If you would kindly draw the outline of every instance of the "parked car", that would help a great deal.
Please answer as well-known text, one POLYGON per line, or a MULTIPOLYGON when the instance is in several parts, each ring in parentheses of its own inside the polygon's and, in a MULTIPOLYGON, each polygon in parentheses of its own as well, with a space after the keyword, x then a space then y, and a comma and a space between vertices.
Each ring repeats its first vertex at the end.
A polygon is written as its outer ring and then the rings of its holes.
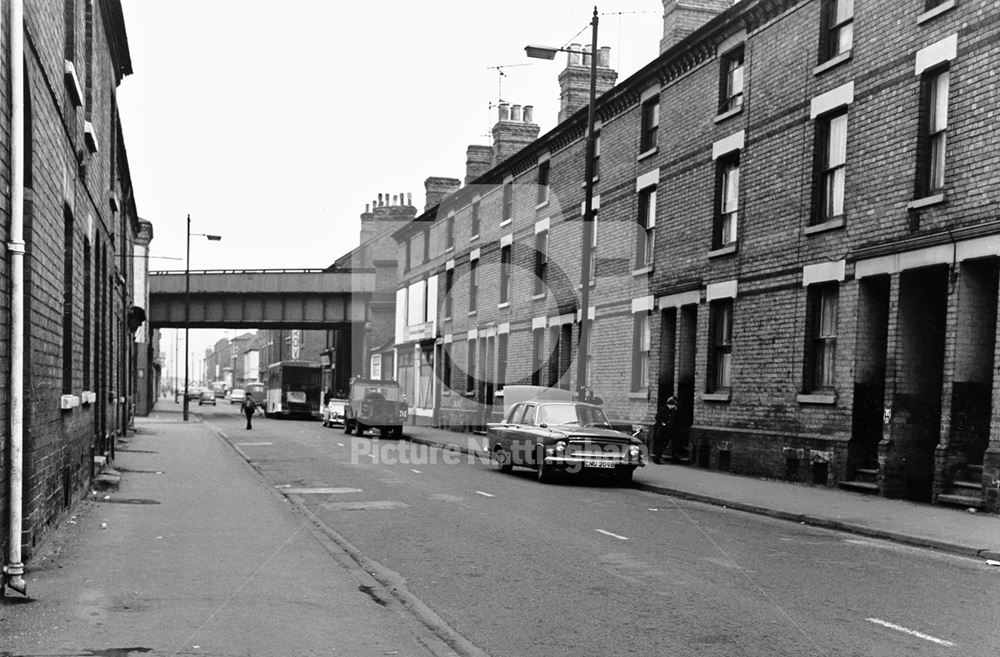
POLYGON ((245 391, 239 388, 235 388, 231 390, 229 398, 230 404, 242 404, 245 396, 245 391))
POLYGON ((346 408, 349 403, 347 399, 331 398, 322 409, 322 418, 324 427, 341 426, 345 426, 346 412, 346 408))
POLYGON ((260 382, 250 382, 245 385, 245 395, 249 395, 254 401, 261 413, 265 407, 267 394, 265 384, 260 382))
POLYGON ((190 400, 200 399, 204 390, 201 386, 192 385, 187 388, 187 399, 190 400))
POLYGON ((548 482, 557 471, 576 473, 595 472, 611 474, 621 483, 631 482, 634 470, 645 465, 642 440, 625 432, 614 430, 601 408, 597 405, 574 401, 555 401, 531 400, 515 403, 510 407, 502 422, 487 424, 487 441, 490 460, 502 471, 508 472, 515 466, 535 468, 539 481, 548 482))
POLYGON ((402 427, 407 417, 407 403, 402 401, 398 382, 356 378, 351 381, 348 403, 345 408, 345 433, 356 431, 360 437, 369 428, 378 428, 382 437, 402 438, 402 427))
POLYGON ((207 404, 216 405, 216 398, 215 394, 211 389, 207 389, 202 392, 199 401, 199 406, 207 404))

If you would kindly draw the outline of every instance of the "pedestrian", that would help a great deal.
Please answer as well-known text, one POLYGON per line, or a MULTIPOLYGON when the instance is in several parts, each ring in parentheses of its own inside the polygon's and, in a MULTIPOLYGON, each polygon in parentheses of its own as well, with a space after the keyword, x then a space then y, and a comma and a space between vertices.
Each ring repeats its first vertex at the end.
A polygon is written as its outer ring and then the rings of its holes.
POLYGON ((248 430, 252 429, 252 418, 256 409, 256 405, 251 395, 246 393, 241 408, 246 417, 246 429, 248 430))
POLYGON ((653 439, 651 459, 653 463, 661 463, 665 458, 667 445, 671 441, 678 405, 677 397, 671 395, 657 412, 653 432, 653 439))

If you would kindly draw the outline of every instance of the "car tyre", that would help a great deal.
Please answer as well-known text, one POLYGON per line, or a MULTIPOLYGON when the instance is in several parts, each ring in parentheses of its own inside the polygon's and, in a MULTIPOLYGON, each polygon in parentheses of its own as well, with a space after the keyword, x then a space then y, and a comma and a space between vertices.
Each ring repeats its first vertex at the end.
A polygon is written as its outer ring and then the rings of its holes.
POLYGON ((363 435, 367 428, 364 424, 360 422, 355 422, 355 431, 358 436, 363 436, 363 435))
POLYGON ((513 460, 511 455, 499 445, 490 453, 490 463, 492 468, 502 473, 510 473, 513 469, 513 460))
POLYGON ((352 424, 350 420, 345 419, 344 426, 344 433, 347 434, 351 434, 352 432, 352 424))
POLYGON ((615 481, 620 485, 626 486, 631 484, 633 480, 634 468, 624 468, 616 471, 614 474, 615 481))

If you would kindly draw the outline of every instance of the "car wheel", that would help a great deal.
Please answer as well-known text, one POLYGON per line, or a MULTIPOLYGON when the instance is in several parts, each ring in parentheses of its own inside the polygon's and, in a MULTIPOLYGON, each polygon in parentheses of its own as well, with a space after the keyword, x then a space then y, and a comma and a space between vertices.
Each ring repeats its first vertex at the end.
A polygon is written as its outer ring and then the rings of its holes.
POLYGON ((355 425, 356 434, 359 436, 363 436, 364 433, 367 428, 364 424, 360 422, 356 422, 355 425))
POLYGON ((545 463, 544 458, 544 448, 541 444, 536 447, 536 464, 538 481, 542 483, 551 483, 554 478, 554 467, 545 463))
POLYGON ((497 445, 490 455, 490 463, 492 468, 503 473, 510 473, 513 468, 513 460, 511 455, 499 445, 497 445))
POLYGON ((393 430, 394 436, 396 440, 403 440, 404 436, 403 431, 403 426, 396 426, 393 430))

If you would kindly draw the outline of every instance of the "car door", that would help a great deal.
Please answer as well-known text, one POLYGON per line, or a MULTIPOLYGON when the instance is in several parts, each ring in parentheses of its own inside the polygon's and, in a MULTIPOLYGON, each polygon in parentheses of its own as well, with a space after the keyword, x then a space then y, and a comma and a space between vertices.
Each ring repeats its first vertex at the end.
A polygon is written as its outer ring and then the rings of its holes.
POLYGON ((525 403, 523 411, 511 428, 511 446, 510 450, 514 463, 520 465, 531 465, 535 463, 533 453, 535 440, 537 405, 532 403, 525 403))
POLYGON ((518 403, 512 407, 508 411, 502 422, 490 425, 488 428, 489 449, 494 452, 498 447, 503 450, 509 452, 511 446, 513 427, 517 420, 523 412, 523 403, 518 403))

